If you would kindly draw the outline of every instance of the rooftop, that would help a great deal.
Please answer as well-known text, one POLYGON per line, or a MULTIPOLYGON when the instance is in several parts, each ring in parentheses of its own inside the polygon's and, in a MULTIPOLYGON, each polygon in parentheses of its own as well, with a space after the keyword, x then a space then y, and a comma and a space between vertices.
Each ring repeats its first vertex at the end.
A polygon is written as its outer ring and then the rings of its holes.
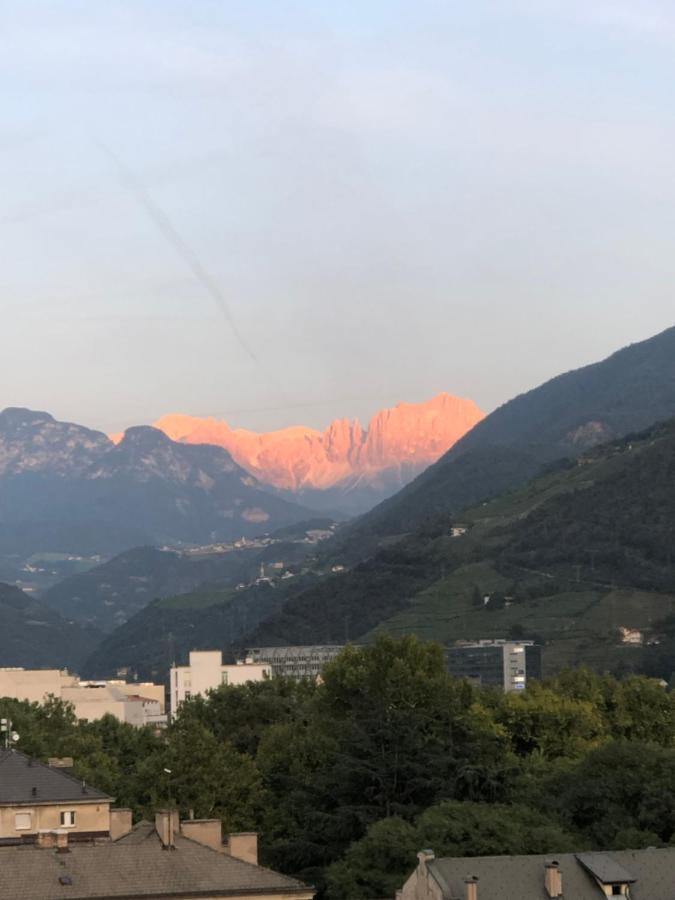
POLYGON ((428 862, 429 870, 442 889, 443 897, 451 900, 464 897, 464 883, 467 877, 478 876, 478 900, 548 900, 544 879, 545 866, 554 860, 558 863, 562 877, 563 896, 580 900, 598 900, 606 895, 598 884, 630 884, 630 900, 672 900, 675 895, 675 848, 576 854, 459 858, 439 858, 428 862))
POLYGON ((57 802, 83 802, 95 800, 112 801, 110 797, 103 792, 77 779, 61 768, 52 768, 16 750, 0 750, 0 805, 27 804, 34 805, 57 802))
POLYGON ((133 900, 144 898, 251 896, 277 894, 287 897, 312 897, 314 892, 299 881, 206 847, 180 835, 175 836, 175 849, 164 849, 153 825, 143 821, 127 835, 115 842, 98 844, 73 844, 67 853, 33 847, 16 847, 0 848, 0 900, 95 900, 99 898, 133 900))

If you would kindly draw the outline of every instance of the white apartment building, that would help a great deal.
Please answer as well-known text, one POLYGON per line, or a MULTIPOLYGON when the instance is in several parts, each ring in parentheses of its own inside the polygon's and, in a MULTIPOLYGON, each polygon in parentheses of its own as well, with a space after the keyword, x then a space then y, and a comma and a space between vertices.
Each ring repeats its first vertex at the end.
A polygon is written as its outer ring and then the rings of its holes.
POLYGON ((0 668, 0 698, 4 697, 31 702, 43 703, 51 696, 72 704, 77 718, 94 722, 109 713, 120 721, 136 726, 165 724, 165 686, 148 683, 127 683, 121 680, 101 681, 81 681, 78 676, 72 675, 65 670, 53 669, 47 670, 15 668, 0 668))
POLYGON ((247 659, 232 665, 223 665, 221 651, 198 651, 194 650, 189 652, 189 666, 173 666, 170 671, 170 701, 171 715, 175 714, 181 702, 195 696, 203 696, 209 691, 217 688, 222 685, 234 685, 261 680, 272 675, 272 667, 267 664, 254 663, 247 659))

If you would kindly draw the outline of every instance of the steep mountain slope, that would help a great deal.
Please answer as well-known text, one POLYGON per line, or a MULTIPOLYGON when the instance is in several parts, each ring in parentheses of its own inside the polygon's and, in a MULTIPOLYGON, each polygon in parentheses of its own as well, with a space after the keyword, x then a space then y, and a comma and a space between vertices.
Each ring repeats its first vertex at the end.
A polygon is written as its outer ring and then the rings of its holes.
POLYGON ((413 632, 442 641, 468 638, 537 636, 547 642, 546 662, 550 668, 585 662, 603 669, 619 666, 650 668, 660 653, 659 674, 670 675, 669 666, 675 671, 675 643, 669 640, 675 629, 675 420, 639 436, 605 445, 559 463, 551 472, 520 489, 465 511, 454 521, 442 514, 406 538, 383 549, 347 574, 334 576, 291 598, 277 615, 264 622, 246 639, 249 644, 343 639, 347 622, 351 638, 366 638, 374 627, 397 634, 413 632), (619 629, 640 629, 647 648, 624 645, 619 629))
POLYGON ((309 518, 307 511, 261 489, 256 479, 240 468, 223 448, 174 443, 158 430, 147 427, 129 429, 117 446, 104 435, 76 425, 54 421, 50 414, 10 408, 0 414, 0 553, 43 550, 82 551, 82 541, 87 552, 109 552, 144 543, 201 542, 249 535, 309 518))
POLYGON ((228 450, 237 462, 262 482, 298 495, 306 502, 316 505, 349 507, 353 510, 365 508, 399 489, 435 460, 484 417, 474 402, 442 393, 428 402, 417 404, 401 403, 394 408, 381 410, 371 420, 365 431, 358 421, 336 420, 323 432, 303 427, 295 427, 267 433, 258 433, 230 427, 226 422, 180 415, 164 416, 154 425, 176 441, 215 444, 228 450))
POLYGON ((468 505, 523 483, 556 458, 578 453, 589 447, 647 427, 654 422, 675 415, 675 327, 652 338, 625 348, 603 361, 560 376, 510 401, 485 418, 433 465, 400 492, 371 511, 343 533, 342 543, 358 552, 372 537, 409 531, 431 514, 457 512, 468 505))
POLYGON ((68 621, 44 604, 13 586, 0 583, 0 667, 52 667, 76 670, 99 642, 102 636, 93 629, 83 627, 68 621))

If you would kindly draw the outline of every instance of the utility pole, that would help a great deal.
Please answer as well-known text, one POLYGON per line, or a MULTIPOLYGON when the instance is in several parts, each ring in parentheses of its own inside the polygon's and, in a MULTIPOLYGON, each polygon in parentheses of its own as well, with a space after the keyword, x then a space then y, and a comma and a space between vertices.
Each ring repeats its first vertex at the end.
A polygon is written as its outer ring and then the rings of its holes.
POLYGON ((13 730, 13 726, 11 720, 7 718, 0 718, 0 733, 4 735, 4 745, 6 750, 19 740, 20 735, 13 730))

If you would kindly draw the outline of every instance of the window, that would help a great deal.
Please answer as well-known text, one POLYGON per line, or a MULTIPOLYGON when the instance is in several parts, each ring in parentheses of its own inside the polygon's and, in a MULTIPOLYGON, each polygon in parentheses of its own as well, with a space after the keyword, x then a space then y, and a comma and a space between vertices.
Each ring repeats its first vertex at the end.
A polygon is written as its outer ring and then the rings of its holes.
POLYGON ((32 813, 19 813, 15 815, 15 830, 29 830, 32 825, 32 813))
POLYGON ((75 827, 75 811, 62 811, 60 814, 60 823, 62 827, 75 827))
POLYGON ((221 674, 221 684, 226 685, 228 684, 228 672, 224 670, 221 674))
POLYGON ((184 692, 184 698, 185 700, 189 700, 191 697, 191 691, 188 690, 184 692))
POLYGON ((618 884, 614 884, 613 886, 612 884, 612 896, 621 896, 623 892, 622 891, 622 885, 618 884))

